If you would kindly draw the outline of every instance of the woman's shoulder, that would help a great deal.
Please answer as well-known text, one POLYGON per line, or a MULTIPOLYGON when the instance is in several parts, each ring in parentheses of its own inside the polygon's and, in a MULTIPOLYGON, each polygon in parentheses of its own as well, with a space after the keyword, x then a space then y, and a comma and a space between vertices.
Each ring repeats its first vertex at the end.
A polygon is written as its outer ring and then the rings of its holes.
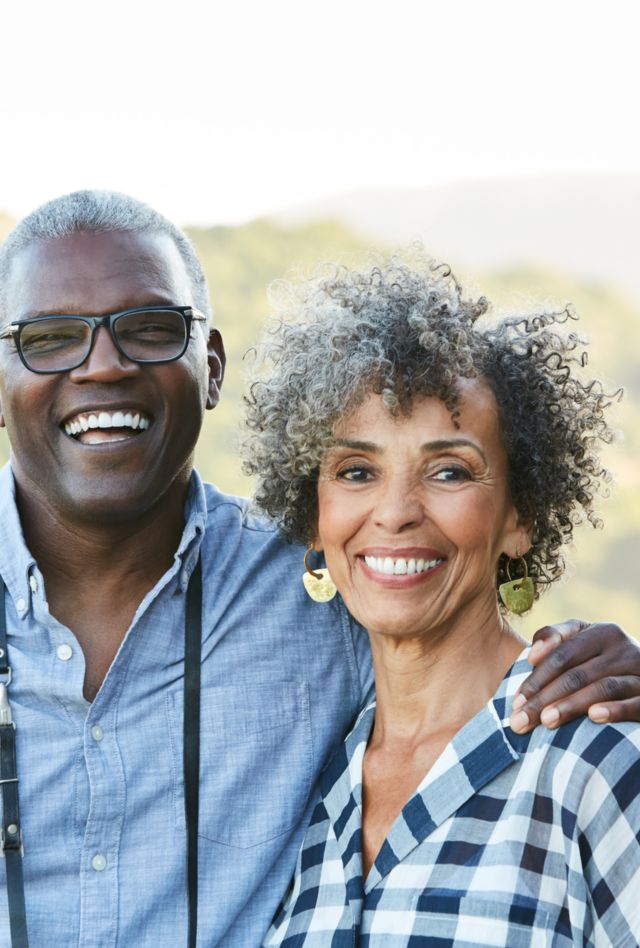
POLYGON ((540 725, 532 732, 527 752, 535 752, 547 747, 560 751, 569 758, 581 761, 598 770, 633 766, 634 761, 640 761, 640 724, 635 722, 624 722, 608 724, 597 724, 584 716, 552 730, 548 729, 540 725))
POLYGON ((571 835, 584 834, 595 841, 608 834, 610 840, 613 826, 620 823, 618 816, 625 814, 623 822, 633 835, 640 833, 640 725, 634 723, 596 724, 584 716, 551 732, 540 725, 533 733, 522 763, 531 773, 537 798, 547 797, 561 808, 563 828, 571 835))

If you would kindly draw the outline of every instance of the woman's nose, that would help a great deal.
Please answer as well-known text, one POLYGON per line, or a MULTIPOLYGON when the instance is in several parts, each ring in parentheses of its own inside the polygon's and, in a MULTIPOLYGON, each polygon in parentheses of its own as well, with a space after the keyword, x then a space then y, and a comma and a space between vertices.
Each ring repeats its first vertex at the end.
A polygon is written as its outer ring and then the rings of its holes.
POLYGON ((406 477, 389 478, 382 487, 374 508, 374 520, 376 524, 390 533, 398 533, 417 525, 424 519, 425 513, 418 486, 406 477))

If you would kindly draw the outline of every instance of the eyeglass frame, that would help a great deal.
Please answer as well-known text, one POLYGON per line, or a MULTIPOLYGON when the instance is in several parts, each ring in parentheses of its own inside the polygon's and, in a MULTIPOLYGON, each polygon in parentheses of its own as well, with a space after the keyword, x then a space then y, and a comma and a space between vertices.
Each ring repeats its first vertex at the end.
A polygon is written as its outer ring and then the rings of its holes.
POLYGON ((194 322, 207 322, 207 316, 193 306, 151 305, 131 308, 100 316, 88 316, 76 314, 46 314, 13 322, 0 332, 0 339, 13 338, 19 358, 27 370, 37 374, 45 375, 71 371, 79 367, 90 357, 95 342, 96 330, 103 327, 107 329, 112 342, 117 351, 127 360, 136 364, 146 365, 153 364, 167 364, 178 360, 184 356, 191 338, 191 327, 194 322), (81 361, 64 369, 35 369, 28 364, 22 350, 20 338, 23 327, 51 319, 71 319, 81 321, 89 326, 91 333, 88 351, 81 361), (180 353, 169 358, 157 359, 140 359, 132 358, 123 350, 114 334, 113 325, 121 317, 143 312, 174 312, 180 314, 185 322, 185 343, 180 353))

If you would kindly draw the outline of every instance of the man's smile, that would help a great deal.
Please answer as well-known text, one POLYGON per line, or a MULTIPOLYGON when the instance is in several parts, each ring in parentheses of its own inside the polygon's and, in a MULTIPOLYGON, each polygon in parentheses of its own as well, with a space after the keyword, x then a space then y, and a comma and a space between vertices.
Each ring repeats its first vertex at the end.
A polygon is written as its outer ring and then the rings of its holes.
POLYGON ((118 410, 106 410, 98 408, 94 410, 85 410, 67 418, 61 427, 68 436, 83 444, 91 445, 124 440, 138 436, 142 432, 148 429, 151 423, 151 418, 145 413, 138 409, 126 407, 118 410))

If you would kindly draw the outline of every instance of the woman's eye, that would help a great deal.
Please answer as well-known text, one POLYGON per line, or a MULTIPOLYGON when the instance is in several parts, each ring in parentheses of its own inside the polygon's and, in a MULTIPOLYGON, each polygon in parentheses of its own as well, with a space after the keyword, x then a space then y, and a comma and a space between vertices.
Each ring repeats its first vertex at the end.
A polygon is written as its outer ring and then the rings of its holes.
POLYGON ((471 475, 466 468, 455 465, 448 465, 450 466, 442 467, 431 475, 433 479, 440 481, 449 482, 464 481, 472 479, 471 475))
POLYGON ((336 477, 338 479, 353 483, 363 483, 368 481, 372 477, 372 473, 369 469, 359 465, 356 465, 344 468, 337 472, 336 477))

